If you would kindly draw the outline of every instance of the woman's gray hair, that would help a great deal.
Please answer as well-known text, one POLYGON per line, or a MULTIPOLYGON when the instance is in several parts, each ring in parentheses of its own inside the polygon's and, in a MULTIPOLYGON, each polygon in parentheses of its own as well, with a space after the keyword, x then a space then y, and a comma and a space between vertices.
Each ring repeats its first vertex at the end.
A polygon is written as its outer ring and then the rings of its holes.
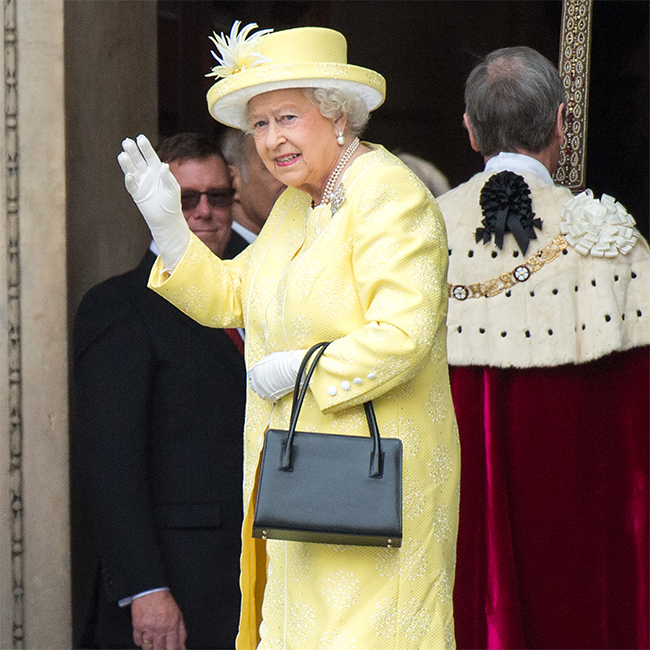
MULTIPOLYGON (((356 93, 338 88, 308 87, 298 88, 303 91, 307 97, 319 110, 324 117, 335 120, 345 115, 347 127, 354 136, 359 136, 368 122, 370 114, 362 97, 356 93)), ((251 134, 255 131, 251 125, 243 131, 247 134, 251 134)), ((250 121, 247 115, 247 123, 250 121)))
POLYGON ((356 93, 336 88, 302 88, 309 99, 317 106, 324 117, 335 120, 345 116, 347 127, 354 137, 360 135, 369 120, 369 112, 362 97, 356 93))
POLYGON ((519 149, 537 154, 551 144, 559 106, 566 101, 564 89, 557 69, 540 53, 528 47, 519 46, 499 49, 487 55, 470 73, 465 85, 465 108, 474 137, 482 155, 491 156, 501 152, 514 152, 519 149))

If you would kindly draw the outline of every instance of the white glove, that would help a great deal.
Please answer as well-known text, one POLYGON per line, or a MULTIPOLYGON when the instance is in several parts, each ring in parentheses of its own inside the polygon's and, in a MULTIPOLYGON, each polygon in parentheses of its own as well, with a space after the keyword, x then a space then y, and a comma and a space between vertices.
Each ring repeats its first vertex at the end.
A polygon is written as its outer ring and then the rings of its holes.
POLYGON ((250 387, 259 397, 274 402, 293 390, 300 365, 305 354, 305 350, 274 352, 264 357, 249 370, 248 375, 250 387))
POLYGON ((118 156, 118 162, 125 175, 125 185, 150 228, 154 240, 163 260, 166 270, 172 271, 178 263, 187 249, 190 238, 190 230, 182 212, 180 198, 180 187, 166 163, 162 163, 148 139, 142 134, 136 138, 137 143, 128 138, 122 142, 123 150, 118 156))

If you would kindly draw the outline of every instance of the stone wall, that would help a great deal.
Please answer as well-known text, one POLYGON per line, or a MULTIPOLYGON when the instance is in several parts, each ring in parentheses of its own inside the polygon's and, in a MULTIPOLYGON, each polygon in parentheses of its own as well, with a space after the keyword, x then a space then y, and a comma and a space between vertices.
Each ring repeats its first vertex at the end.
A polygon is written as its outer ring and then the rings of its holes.
POLYGON ((3 455, 2 491, 3 531, 0 566, 2 572, 0 634, 2 647, 65 648, 69 642, 69 550, 67 461, 66 317, 65 162, 63 96, 63 21, 62 2, 54 0, 9 1, 4 3, 4 165, 4 218, 0 224, 5 253, 2 268, 5 290, 0 293, 6 325, 2 346, 2 406, 5 416, 0 418, 3 455))
POLYGON ((147 231, 125 190, 116 158, 122 138, 142 132, 157 135, 156 1, 5 0, 2 7, 5 46, 0 55, 4 79, 1 92, 4 117, 0 143, 3 163, 0 170, 2 220, 0 226, 0 309, 5 325, 0 348, 0 649, 28 648, 53 650, 72 647, 69 470, 69 405, 68 387, 70 323, 83 292, 96 282, 135 264, 148 244, 147 231))

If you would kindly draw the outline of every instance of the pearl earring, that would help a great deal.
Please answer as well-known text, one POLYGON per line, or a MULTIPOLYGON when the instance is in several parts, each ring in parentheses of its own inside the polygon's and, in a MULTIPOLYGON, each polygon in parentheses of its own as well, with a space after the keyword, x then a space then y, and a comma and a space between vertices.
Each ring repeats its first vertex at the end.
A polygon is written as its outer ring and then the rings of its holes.
POLYGON ((337 143, 341 146, 345 144, 345 138, 343 134, 344 133, 340 131, 337 136, 336 139, 337 143))

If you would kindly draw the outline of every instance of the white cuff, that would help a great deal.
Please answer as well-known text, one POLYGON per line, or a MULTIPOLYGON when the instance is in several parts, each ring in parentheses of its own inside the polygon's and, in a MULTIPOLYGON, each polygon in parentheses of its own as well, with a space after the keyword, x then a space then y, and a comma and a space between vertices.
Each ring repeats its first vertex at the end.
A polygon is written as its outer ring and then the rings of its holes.
POLYGON ((169 587, 159 587, 161 588, 156 588, 149 590, 141 592, 133 596, 124 598, 118 601, 118 607, 124 607, 131 604, 136 599, 154 592, 165 591, 169 591, 169 587))

